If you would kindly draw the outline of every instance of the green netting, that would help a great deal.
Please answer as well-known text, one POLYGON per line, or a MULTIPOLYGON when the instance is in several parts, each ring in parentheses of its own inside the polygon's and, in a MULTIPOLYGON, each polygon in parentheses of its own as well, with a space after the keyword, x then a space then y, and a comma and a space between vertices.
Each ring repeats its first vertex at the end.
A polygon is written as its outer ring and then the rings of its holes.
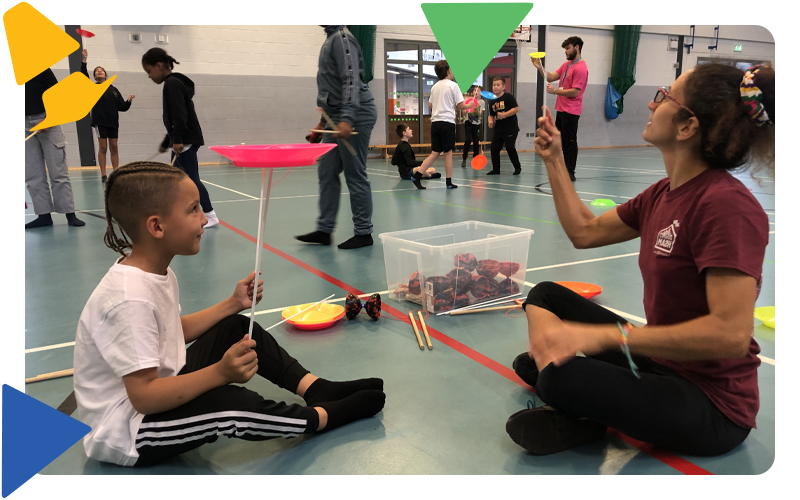
POLYGON ((374 67, 376 44, 376 30, 377 26, 373 25, 350 25, 349 29, 358 42, 361 48, 365 65, 365 83, 370 82, 374 76, 374 67))
MULTIPOLYGON (((611 76, 611 82, 618 92, 624 96, 627 91, 634 85, 635 81, 636 62, 641 29, 641 25, 616 25, 614 31, 614 37, 611 76)), ((617 106, 619 114, 623 112, 623 97, 617 101, 617 106)))

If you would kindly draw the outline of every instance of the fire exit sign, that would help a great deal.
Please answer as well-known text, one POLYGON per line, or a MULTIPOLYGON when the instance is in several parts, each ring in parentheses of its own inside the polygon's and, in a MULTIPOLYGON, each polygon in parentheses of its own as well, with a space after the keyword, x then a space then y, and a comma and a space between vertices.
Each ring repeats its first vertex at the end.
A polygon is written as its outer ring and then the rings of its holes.
POLYGON ((741 52, 742 50, 742 44, 737 44, 739 43, 735 44, 734 45, 734 51, 737 52, 741 52))

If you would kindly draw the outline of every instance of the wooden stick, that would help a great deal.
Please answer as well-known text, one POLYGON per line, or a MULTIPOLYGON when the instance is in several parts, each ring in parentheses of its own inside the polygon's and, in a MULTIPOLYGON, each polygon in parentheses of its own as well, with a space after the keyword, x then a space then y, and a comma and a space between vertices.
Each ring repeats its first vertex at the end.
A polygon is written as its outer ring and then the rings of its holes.
POLYGON ((507 310, 513 309, 519 307, 517 304, 512 306, 506 306, 492 307, 481 309, 476 309, 455 311, 451 312, 451 316, 454 315, 460 315, 486 312, 490 311, 507 310))
POLYGON ((156 153, 152 155, 144 160, 145 161, 147 162, 152 161, 160 154, 161 154, 160 152, 156 152, 156 153))
POLYGON ((426 339, 427 345, 429 350, 432 350, 432 345, 427 329, 422 313, 422 311, 418 311, 419 318, 423 329, 424 335, 426 339))
MULTIPOLYGON (((324 130, 312 129, 311 132, 321 133, 328 134, 335 134, 340 132, 337 130, 324 130)), ((352 133, 351 131, 351 135, 357 135, 358 133, 357 131, 353 131, 352 133)))
POLYGON ((38 133, 41 129, 35 131, 25 138, 25 142, 31 138, 38 133))
POLYGON ((409 311, 408 315, 410 319, 417 339, 419 344, 420 350, 424 350, 424 346, 414 319, 413 312, 409 311))
POLYGON ((44 374, 34 377, 26 379, 25 382, 26 384, 36 382, 49 380, 53 379, 66 377, 73 376, 74 369, 66 369, 68 370, 63 370, 44 374))
POLYGON ((174 164, 178 156, 176 153, 173 158, 170 164, 170 166, 174 166, 174 164))
MULTIPOLYGON (((318 108, 322 115, 325 120, 328 124, 333 130, 338 130, 336 125, 329 116, 322 108, 318 108)), ((340 138, 346 147, 350 152, 354 156, 356 156, 356 152, 348 140, 344 138, 340 138)))

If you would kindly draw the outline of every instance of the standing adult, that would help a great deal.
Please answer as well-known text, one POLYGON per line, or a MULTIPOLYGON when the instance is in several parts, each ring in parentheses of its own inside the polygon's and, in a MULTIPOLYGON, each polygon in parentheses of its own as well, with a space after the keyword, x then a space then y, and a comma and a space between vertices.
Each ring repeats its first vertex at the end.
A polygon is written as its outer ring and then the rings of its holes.
MULTIPOLYGON (((107 178, 106 171, 106 152, 110 152, 112 168, 117 169, 119 165, 118 142, 119 112, 125 112, 130 109, 134 95, 130 95, 127 100, 123 99, 121 92, 112 85, 109 86, 91 110, 91 126, 97 130, 99 150, 98 155, 98 162, 101 173, 101 180, 104 184, 107 178)), ((93 76, 97 84, 103 84, 107 79, 107 74, 104 68, 97 66, 93 71, 93 76)), ((89 78, 87 65, 88 51, 84 48, 82 56, 81 72, 89 78)))
MULTIPOLYGON (((317 79, 318 92, 317 103, 336 125, 337 134, 323 134, 322 143, 338 143, 338 146, 321 157, 318 163, 318 173, 320 197, 317 229, 313 232, 295 237, 298 241, 327 245, 331 244, 331 234, 335 228, 341 193, 341 183, 339 174, 343 172, 349 192, 355 236, 338 245, 338 249, 355 249, 373 244, 371 219, 373 209, 370 183, 366 171, 366 160, 370 137, 377 119, 377 112, 373 97, 364 80, 365 67, 360 46, 350 31, 343 25, 323 25, 327 37, 320 51, 317 79), (354 153, 345 146, 346 140, 353 147, 354 153)), ((329 128, 326 120, 320 120, 315 129, 329 128)))
MULTIPOLYGON (((552 73, 547 72, 547 82, 559 81, 559 85, 557 89, 548 82, 547 93, 557 95, 555 108, 556 112, 555 124, 561 134, 564 160, 572 182, 576 180, 575 174, 578 152, 577 134, 578 130, 578 123, 582 110, 582 102, 588 79, 588 68, 581 55, 584 42, 580 37, 573 36, 566 39, 562 44, 567 59, 558 70, 552 73)), ((542 68, 540 59, 531 58, 533 63, 538 69, 542 68)))
MULTIPOLYGON (((86 225, 74 214, 74 200, 66 160, 66 142, 61 126, 57 125, 40 130, 32 137, 25 142, 26 184, 37 218, 25 225, 26 229, 54 225, 50 214, 54 211, 66 214, 68 225, 78 227, 86 225), (52 191, 48 182, 48 173, 52 191)), ((25 136, 30 135, 30 129, 45 119, 46 113, 42 97, 45 91, 58 83, 53 71, 49 68, 25 83, 25 136)))

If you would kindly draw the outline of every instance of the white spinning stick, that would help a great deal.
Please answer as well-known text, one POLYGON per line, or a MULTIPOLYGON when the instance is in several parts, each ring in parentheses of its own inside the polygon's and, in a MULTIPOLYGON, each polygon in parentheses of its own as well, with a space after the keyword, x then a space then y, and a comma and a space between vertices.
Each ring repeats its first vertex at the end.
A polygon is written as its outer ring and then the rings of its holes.
POLYGON ((332 294, 324 300, 318 302, 299 312, 271 326, 264 330, 268 331, 278 326, 300 314, 328 301, 332 297, 336 294, 332 294))
POLYGON ((254 316, 256 307, 255 300, 257 293, 259 274, 261 262, 261 255, 264 227, 266 220, 273 173, 273 168, 269 168, 269 177, 265 196, 265 192, 264 181, 267 168, 262 169, 262 180, 261 187, 260 204, 257 241, 254 287, 253 298, 253 303, 250 314, 250 321, 248 333, 248 338, 251 339, 254 322, 254 316))

